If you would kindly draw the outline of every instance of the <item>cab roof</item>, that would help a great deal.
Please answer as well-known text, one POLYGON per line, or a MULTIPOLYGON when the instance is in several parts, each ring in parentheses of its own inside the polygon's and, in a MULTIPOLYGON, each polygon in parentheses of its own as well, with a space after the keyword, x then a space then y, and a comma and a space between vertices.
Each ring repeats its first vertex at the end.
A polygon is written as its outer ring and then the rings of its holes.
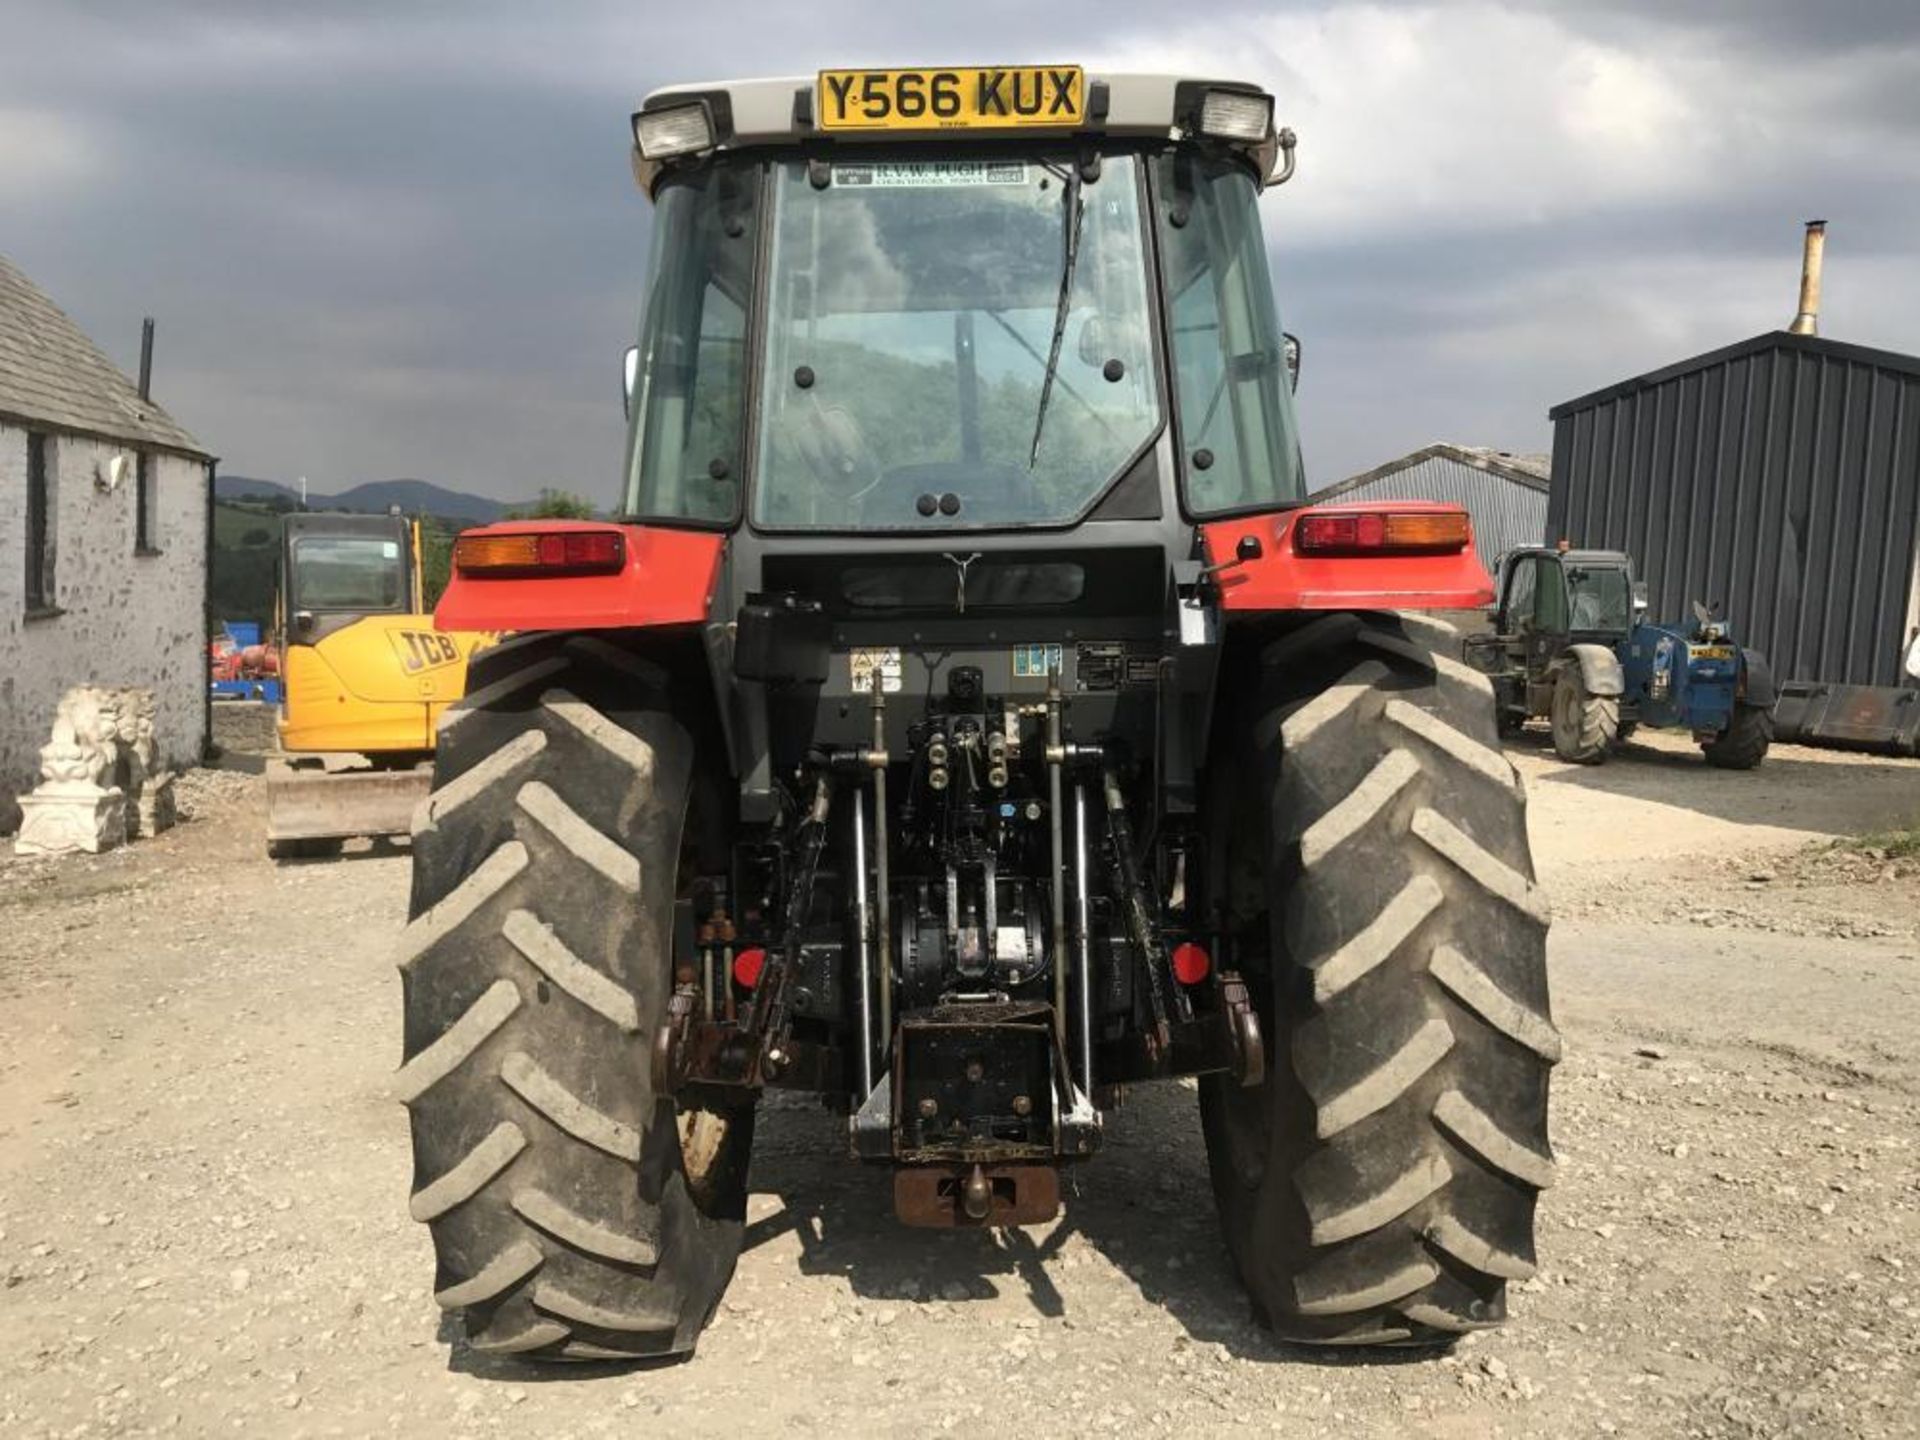
MULTIPOLYGON (((1265 88, 1250 82, 1171 74, 1086 71, 1088 123, 1069 131, 1035 131, 1013 137, 984 130, 889 135, 877 142, 908 150, 1012 138, 1058 138, 1063 134, 1180 140, 1199 139, 1198 116, 1202 98, 1209 89, 1267 96, 1265 88)), ((813 111, 818 75, 798 75, 672 85, 647 94, 640 114, 692 101, 705 101, 715 128, 714 152, 753 147, 789 147, 835 141, 835 135, 815 128, 813 111)), ((1284 135, 1290 148, 1292 132, 1278 131, 1256 145, 1237 146, 1250 155, 1263 178, 1273 171, 1284 135)), ((668 162, 645 161, 636 146, 632 155, 636 178, 649 193, 668 162)), ((848 136, 844 143, 876 144, 875 134, 848 136)))
POLYGON ((405 533, 408 523, 403 517, 390 514, 375 515, 340 512, 295 512, 283 516, 283 528, 287 535, 373 536, 381 538, 393 538, 405 533))
POLYGON ((1569 563, 1593 566, 1624 566, 1631 568, 1630 557, 1624 552, 1616 550, 1574 549, 1560 550, 1557 546, 1535 545, 1518 547, 1507 553, 1514 557, 1530 554, 1545 555, 1569 563))

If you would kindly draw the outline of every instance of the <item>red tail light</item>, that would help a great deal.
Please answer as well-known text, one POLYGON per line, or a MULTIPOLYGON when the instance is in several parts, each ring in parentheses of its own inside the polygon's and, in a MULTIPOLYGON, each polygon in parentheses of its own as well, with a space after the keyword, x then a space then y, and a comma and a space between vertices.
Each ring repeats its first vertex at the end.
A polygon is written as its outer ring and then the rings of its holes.
POLYGON ((1211 957, 1204 947, 1187 941, 1175 947, 1170 958, 1175 979, 1182 985, 1195 985, 1206 979, 1211 969, 1211 957))
POLYGON ((626 558, 625 538, 618 530, 555 530, 528 533, 462 535, 454 545, 454 564, 461 574, 478 578, 503 578, 582 575, 616 573, 624 567, 626 558))
POLYGON ((1310 512, 1299 517, 1293 528, 1293 545, 1297 552, 1316 555, 1459 552, 1469 540, 1469 520, 1465 510, 1310 512))

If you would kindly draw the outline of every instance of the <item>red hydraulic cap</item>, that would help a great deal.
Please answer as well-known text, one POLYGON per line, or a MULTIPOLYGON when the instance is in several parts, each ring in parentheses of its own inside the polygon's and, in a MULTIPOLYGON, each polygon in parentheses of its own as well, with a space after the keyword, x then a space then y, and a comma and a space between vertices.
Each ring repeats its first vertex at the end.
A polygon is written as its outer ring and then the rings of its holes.
POLYGON ((1185 942, 1175 947, 1171 956, 1172 969, 1176 980, 1183 985, 1195 985, 1206 979, 1211 969, 1211 957, 1201 945, 1190 942, 1185 942))
POLYGON ((752 989, 758 985, 767 954, 763 948, 754 947, 741 950, 735 957, 733 964, 733 976, 743 988, 752 989))

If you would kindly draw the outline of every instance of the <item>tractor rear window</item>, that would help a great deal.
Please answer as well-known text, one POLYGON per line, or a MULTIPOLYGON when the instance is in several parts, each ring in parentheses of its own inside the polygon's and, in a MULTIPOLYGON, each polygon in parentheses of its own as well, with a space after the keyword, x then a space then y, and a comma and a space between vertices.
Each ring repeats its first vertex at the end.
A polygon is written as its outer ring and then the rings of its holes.
POLYGON ((1136 158, 1108 155, 1096 176, 1082 177, 1061 157, 835 164, 813 177, 800 162, 776 166, 754 519, 776 528, 947 530, 1070 522, 1085 513, 1162 426, 1136 158))
POLYGON ((399 541, 369 537, 303 536, 294 541, 294 605, 306 610, 395 610, 401 607, 405 564, 399 541))

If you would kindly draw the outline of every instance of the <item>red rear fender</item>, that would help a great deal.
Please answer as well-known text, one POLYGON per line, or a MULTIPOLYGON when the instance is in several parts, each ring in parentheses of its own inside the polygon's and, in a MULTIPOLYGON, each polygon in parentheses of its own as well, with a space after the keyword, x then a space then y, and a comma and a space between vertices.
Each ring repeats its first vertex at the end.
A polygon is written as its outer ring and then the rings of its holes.
POLYGON ((716 586, 726 537, 719 533, 652 526, 552 520, 507 521, 462 532, 463 537, 617 529, 625 539, 623 564, 615 573, 494 578, 462 571, 458 563, 435 610, 435 624, 442 630, 544 631, 677 625, 704 622, 716 586))
POLYGON ((1492 603, 1493 585, 1474 548, 1469 521, 1464 546, 1442 550, 1318 555, 1301 553, 1294 544, 1295 529, 1307 515, 1397 514, 1458 512, 1460 507, 1408 500, 1330 504, 1204 523, 1200 528, 1208 565, 1233 563, 1243 537, 1251 536, 1260 543, 1260 556, 1222 569, 1216 577, 1224 610, 1235 612, 1376 609, 1469 609, 1492 603))

